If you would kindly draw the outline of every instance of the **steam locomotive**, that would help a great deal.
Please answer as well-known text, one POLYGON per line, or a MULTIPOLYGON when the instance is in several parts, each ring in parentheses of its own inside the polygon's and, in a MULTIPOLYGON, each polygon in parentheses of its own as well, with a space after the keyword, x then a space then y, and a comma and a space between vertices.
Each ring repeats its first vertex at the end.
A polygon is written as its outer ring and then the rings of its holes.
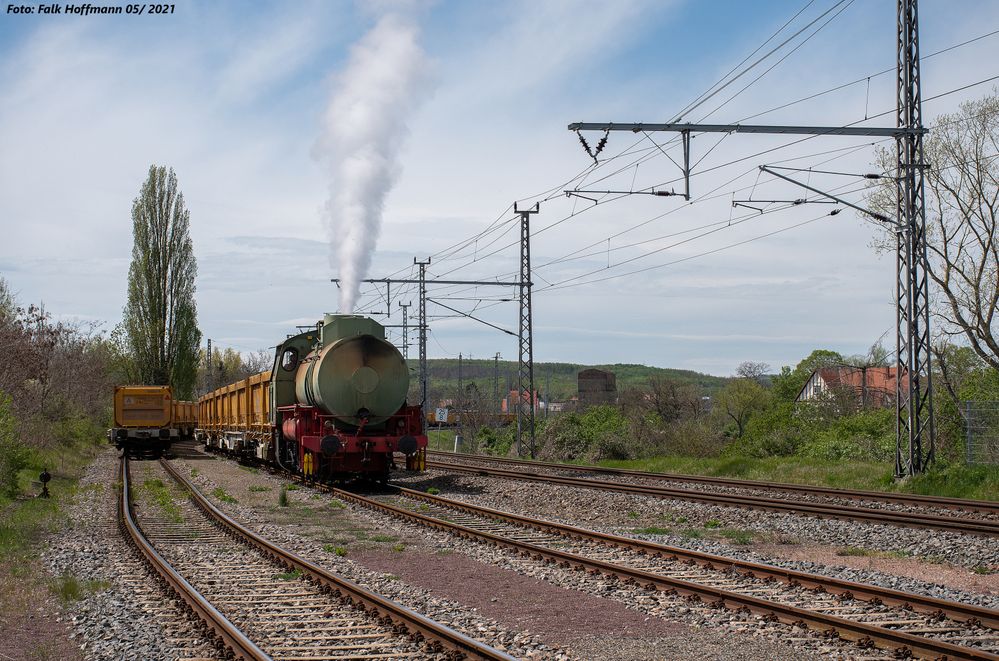
POLYGON ((218 389, 199 399, 197 436, 210 449, 251 461, 269 464, 319 482, 343 481, 360 477, 378 481, 386 480, 398 454, 404 455, 406 470, 425 470, 427 440, 421 406, 408 405, 409 371, 399 350, 386 340, 383 326, 364 316, 327 314, 313 329, 290 337, 276 347, 273 369, 218 389))

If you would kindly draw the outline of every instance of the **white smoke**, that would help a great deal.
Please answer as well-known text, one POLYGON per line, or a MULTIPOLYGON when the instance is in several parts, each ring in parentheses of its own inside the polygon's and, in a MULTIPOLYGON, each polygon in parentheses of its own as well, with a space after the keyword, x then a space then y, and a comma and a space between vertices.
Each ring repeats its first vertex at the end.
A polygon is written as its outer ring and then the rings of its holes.
POLYGON ((428 61, 418 42, 419 31, 414 22, 396 13, 386 15, 352 48, 348 64, 337 80, 336 88, 325 114, 323 130, 314 154, 328 165, 330 177, 329 197, 326 203, 326 217, 330 228, 331 264, 340 275, 340 312, 352 313, 359 294, 360 282, 367 273, 380 230, 385 199, 400 174, 399 151, 408 133, 407 121, 426 95, 428 61))

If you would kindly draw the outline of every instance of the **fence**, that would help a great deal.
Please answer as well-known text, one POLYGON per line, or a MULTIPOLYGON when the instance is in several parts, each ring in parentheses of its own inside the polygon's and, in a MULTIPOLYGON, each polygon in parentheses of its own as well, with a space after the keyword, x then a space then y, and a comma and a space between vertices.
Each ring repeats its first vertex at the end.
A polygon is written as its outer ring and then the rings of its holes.
POLYGON ((965 427, 967 462, 971 464, 999 464, 999 402, 993 401, 985 401, 975 402, 969 401, 963 403, 963 408, 965 427))

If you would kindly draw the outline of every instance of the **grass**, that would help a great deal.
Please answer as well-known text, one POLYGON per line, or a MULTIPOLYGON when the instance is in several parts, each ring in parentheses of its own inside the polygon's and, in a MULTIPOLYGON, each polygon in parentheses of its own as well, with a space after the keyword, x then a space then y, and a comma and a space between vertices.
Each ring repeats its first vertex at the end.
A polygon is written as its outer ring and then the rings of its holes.
POLYGON ((441 493, 439 489, 431 486, 426 489, 426 493, 432 495, 437 495, 441 493))
POLYGON ((287 491, 288 491, 288 486, 282 486, 279 495, 278 503, 280 507, 288 507, 289 503, 287 491))
POLYGON ((296 569, 289 571, 285 572, 276 574, 271 577, 277 580, 286 580, 284 581, 296 580, 302 576, 302 572, 296 569))
POLYGON ((726 528, 718 530, 718 534, 732 543, 736 545, 749 545, 753 543, 755 536, 753 532, 748 530, 735 528, 726 528))
POLYGON ((682 537, 690 539, 698 539, 703 537, 704 535, 702 531, 698 529, 692 528, 688 528, 681 531, 680 534, 682 537))
POLYGON ((254 485, 250 485, 247 489, 251 492, 262 492, 271 491, 273 487, 266 486, 254 485))
POLYGON ((376 542, 392 542, 397 541, 398 537, 390 535, 380 534, 375 535, 371 536, 370 540, 376 542))
POLYGON ((627 517, 630 519, 638 519, 639 517, 639 513, 635 511, 631 511, 627 512, 627 517))
POLYGON ((722 527, 722 521, 715 519, 709 519, 703 524, 705 529, 716 529, 722 527))
POLYGON ((199 470, 195 468, 190 469, 190 475, 193 479, 199 475, 199 470))
POLYGON ((111 585, 109 581, 89 580, 81 582, 73 575, 66 574, 56 578, 50 588, 51 592, 59 598, 64 605, 74 601, 80 600, 91 594, 109 589, 111 585))
POLYGON ((337 510, 341 509, 346 509, 346 505, 343 501, 336 499, 332 499, 328 504, 328 508, 337 510))
POLYGON ((287 483, 284 488, 289 491, 295 491, 300 489, 299 485, 295 483, 287 483))
POLYGON ((833 488, 884 491, 999 501, 999 466, 973 466, 940 463, 926 474, 903 481, 895 481, 892 476, 893 466, 887 463, 842 460, 837 462, 800 457, 780 457, 758 458, 737 456, 705 458, 664 456, 645 459, 627 460, 607 460, 599 462, 600 466, 653 472, 696 475, 821 486, 833 488))
POLYGON ((211 493, 220 501, 225 503, 234 504, 238 502, 236 498, 227 493, 222 487, 216 487, 211 493))
POLYGON ((139 491, 140 497, 145 501, 154 503, 172 522, 179 523, 183 521, 180 509, 175 502, 172 493, 162 480, 156 478, 143 481, 139 491))
POLYGON ((404 551, 406 547, 403 543, 397 543, 392 547, 392 551, 395 552, 400 553, 404 551))
POLYGON ((255 475, 260 473, 259 469, 255 467, 238 464, 240 469, 255 475))

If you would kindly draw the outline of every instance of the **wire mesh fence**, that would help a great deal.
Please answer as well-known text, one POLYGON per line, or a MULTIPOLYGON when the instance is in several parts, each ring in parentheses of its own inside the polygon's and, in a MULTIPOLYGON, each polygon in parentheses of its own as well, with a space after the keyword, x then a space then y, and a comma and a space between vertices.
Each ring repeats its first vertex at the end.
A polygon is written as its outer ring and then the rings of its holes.
POLYGON ((964 413, 967 460, 968 464, 999 464, 999 401, 968 401, 963 403, 964 413))

